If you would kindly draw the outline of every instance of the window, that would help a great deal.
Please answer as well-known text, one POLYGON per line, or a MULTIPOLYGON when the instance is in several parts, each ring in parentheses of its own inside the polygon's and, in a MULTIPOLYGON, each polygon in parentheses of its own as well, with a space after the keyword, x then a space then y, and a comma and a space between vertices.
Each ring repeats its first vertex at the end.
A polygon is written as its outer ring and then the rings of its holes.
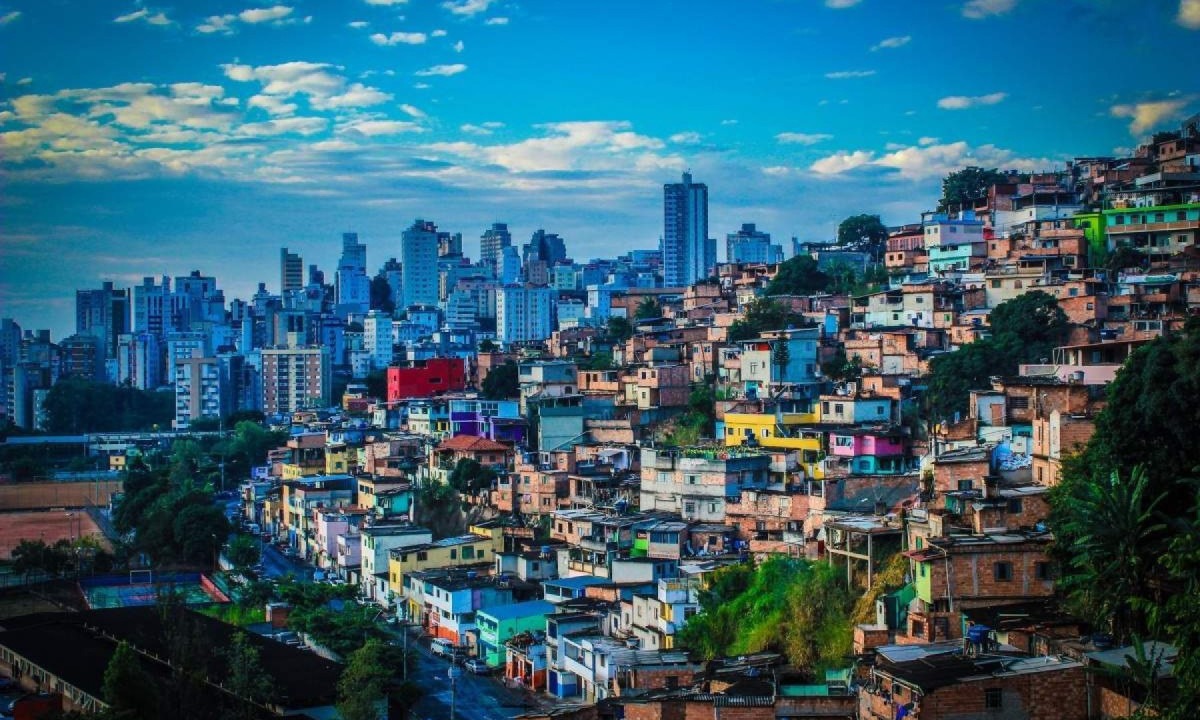
POLYGON ((1054 579, 1053 565, 1049 562, 1035 562, 1035 575, 1038 580, 1045 581, 1049 581, 1054 579))
POLYGON ((994 576, 996 580, 1005 582, 1013 580, 1013 570, 1011 562, 996 562, 994 565, 994 576))
POLYGON ((925 633, 924 622, 917 620, 913 620, 911 623, 911 635, 915 637, 924 637, 925 633))
POLYGON ((417 561, 425 561, 428 559, 427 552, 423 551, 417 552, 417 561))
POLYGON ((471 546, 463 547, 462 556, 464 560, 473 559, 474 555, 474 547, 471 546))
POLYGON ((450 559, 452 560, 456 560, 457 558, 457 550, 452 548, 451 550, 450 548, 450 559))
POLYGON ((687 483, 693 485, 697 484, 698 480, 698 476, 694 475, 687 475, 687 483))
POLYGON ((984 690, 985 709, 1000 709, 1003 707, 1002 698, 1002 689, 998 688, 988 688, 984 690))
POLYGON ((1018 498, 1013 498, 1008 500, 1007 508, 1007 512, 1013 514, 1021 514, 1023 507, 1022 499, 1018 498))

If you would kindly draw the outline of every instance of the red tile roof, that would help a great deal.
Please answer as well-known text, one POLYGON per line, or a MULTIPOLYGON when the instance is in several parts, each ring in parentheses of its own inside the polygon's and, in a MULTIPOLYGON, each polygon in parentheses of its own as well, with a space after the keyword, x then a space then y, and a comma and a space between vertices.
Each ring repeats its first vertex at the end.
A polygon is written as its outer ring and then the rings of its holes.
POLYGON ((435 451, 491 452, 506 452, 512 449, 508 446, 482 437, 466 435, 458 435, 443 442, 437 447, 435 451))

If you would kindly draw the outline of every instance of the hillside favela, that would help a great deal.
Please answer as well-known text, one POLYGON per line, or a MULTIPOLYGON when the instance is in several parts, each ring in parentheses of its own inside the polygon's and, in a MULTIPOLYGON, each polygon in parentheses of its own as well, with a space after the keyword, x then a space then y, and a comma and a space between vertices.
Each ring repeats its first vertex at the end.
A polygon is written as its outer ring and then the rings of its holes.
POLYGON ((1102 720, 1200 716, 1200 1, 615 0, 592 4, 519 0, 174 1, 0 0, 0 596, 0 720, 1102 720))

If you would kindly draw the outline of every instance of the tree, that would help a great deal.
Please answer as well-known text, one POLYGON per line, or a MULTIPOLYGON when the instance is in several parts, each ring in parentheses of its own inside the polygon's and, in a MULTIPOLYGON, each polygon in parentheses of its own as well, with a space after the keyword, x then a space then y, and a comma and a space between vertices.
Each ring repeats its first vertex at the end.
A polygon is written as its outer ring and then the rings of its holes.
POLYGON ((480 353, 489 353, 497 351, 498 347, 494 341, 490 338, 486 338, 480 342, 478 349, 480 353))
POLYGON ((608 319, 607 328, 607 334, 617 343, 623 343, 633 336, 634 330, 632 325, 627 318, 618 316, 612 316, 608 319))
POLYGON ((235 567, 242 569, 250 567, 259 561, 260 553, 260 541, 248 535, 238 533, 229 543, 226 556, 235 567))
POLYGON ((970 166, 950 173, 942 181, 942 195, 937 208, 939 212, 945 212, 951 209, 963 207, 987 196, 990 186, 1008 181, 1009 177, 995 169, 986 169, 975 166, 970 166))
POLYGON ((635 316, 636 320, 644 320, 653 319, 661 317, 662 310, 656 299, 651 296, 645 296, 639 303, 636 309, 635 316))
POLYGON ((482 465, 476 460, 469 458, 461 458, 448 476, 448 484, 461 493, 473 495, 490 488, 497 477, 495 471, 482 465))
POLYGON ((1166 494, 1153 496, 1145 469, 1139 465, 1126 479, 1114 471, 1107 482, 1070 482, 1055 497, 1055 529, 1073 542, 1068 554, 1068 571, 1061 584, 1084 616, 1098 625, 1108 627, 1121 642, 1149 630, 1144 613, 1134 599, 1161 600, 1153 595, 1162 574, 1159 560, 1166 548, 1166 526, 1157 516, 1166 494))
POLYGON ((1105 263, 1105 267, 1115 275, 1117 273, 1128 268, 1141 268, 1147 266, 1147 256, 1133 247, 1123 245, 1116 248, 1114 252, 1110 254, 1105 263))
POLYGON ((1051 357, 1054 349, 1065 341, 1069 327, 1069 322, 1054 297, 1042 291, 1030 291, 997 306, 990 315, 991 336, 962 346, 959 350, 933 358, 926 398, 932 417, 936 420, 948 419, 956 412, 965 413, 970 390, 988 388, 992 376, 1015 375, 1021 363, 1036 363, 1051 357))
POLYGON ((229 527, 222 509, 208 502, 186 502, 175 516, 172 527, 174 535, 174 543, 181 559, 193 562, 201 562, 210 561, 219 544, 228 535, 229 527))
POLYGON ((787 367, 791 361, 789 345, 787 338, 779 338, 774 342, 772 350, 772 362, 778 370, 778 378, 782 381, 786 375, 787 367))
POLYGON ((767 331, 788 329, 790 327, 803 327, 811 324, 804 316, 791 311, 790 307, 778 301, 767 298, 760 298, 748 304, 743 318, 736 321, 729 327, 728 338, 732 342, 757 338, 760 334, 767 331))
POLYGON ((380 717, 382 707, 386 704, 388 687, 391 681, 392 674, 385 663, 385 645, 373 639, 349 655, 346 666, 338 683, 338 701, 336 707, 344 720, 376 720, 380 717))
POLYGON ((596 352, 589 357, 584 367, 589 370, 608 370, 614 368, 614 362, 612 354, 608 352, 596 352))
POLYGON ((483 381, 481 390, 484 397, 490 400, 510 399, 519 396, 518 365, 509 359, 501 366, 491 369, 483 381))
POLYGON ((102 681, 102 696, 117 717, 139 720, 152 720, 159 717, 156 698, 157 692, 151 677, 142 666, 138 653, 122 640, 118 645, 105 670, 102 681))
POLYGON ((837 244, 842 247, 868 253, 875 262, 881 260, 886 249, 888 233, 886 228, 878 215, 859 214, 847 218, 839 224, 837 234, 837 244))
POLYGON ((392 289, 385 275, 380 274, 373 277, 370 284, 370 308, 382 311, 390 315, 394 313, 395 307, 394 299, 392 296, 392 289))
POLYGON ((824 291, 828 287, 829 279, 827 275, 819 270, 817 261, 807 255, 797 255, 781 264, 765 291, 766 296, 783 295, 808 295, 824 291))
POLYGON ((239 703, 237 716, 243 720, 253 720, 261 715, 259 709, 271 699, 274 685, 271 679, 263 670, 258 648, 250 640, 246 632, 239 631, 234 634, 233 640, 225 653, 226 667, 225 686, 233 696, 243 702, 239 703))

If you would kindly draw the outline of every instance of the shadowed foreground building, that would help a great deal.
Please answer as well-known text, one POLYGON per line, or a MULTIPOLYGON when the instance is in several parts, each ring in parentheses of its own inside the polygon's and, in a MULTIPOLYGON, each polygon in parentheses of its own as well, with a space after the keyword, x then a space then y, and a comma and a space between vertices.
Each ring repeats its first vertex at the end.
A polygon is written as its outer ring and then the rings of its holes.
POLYGON ((263 703, 251 702, 233 690, 225 650, 232 646, 238 628, 192 611, 182 610, 179 624, 169 628, 156 606, 96 610, 74 613, 39 613, 6 619, 0 627, 0 673, 12 676, 23 690, 61 695, 63 710, 93 712, 106 708, 102 691, 105 672, 119 643, 124 641, 137 653, 141 667, 162 696, 166 695, 173 675, 169 659, 174 644, 165 639, 172 631, 195 651, 182 654, 202 664, 203 686, 197 694, 212 702, 217 716, 236 717, 249 706, 256 708, 257 717, 268 717, 303 714, 315 718, 335 718, 336 687, 343 666, 320 656, 247 632, 248 643, 258 651, 262 672, 271 682, 271 699, 263 703), (198 657, 206 648, 212 652, 207 658, 198 657))

